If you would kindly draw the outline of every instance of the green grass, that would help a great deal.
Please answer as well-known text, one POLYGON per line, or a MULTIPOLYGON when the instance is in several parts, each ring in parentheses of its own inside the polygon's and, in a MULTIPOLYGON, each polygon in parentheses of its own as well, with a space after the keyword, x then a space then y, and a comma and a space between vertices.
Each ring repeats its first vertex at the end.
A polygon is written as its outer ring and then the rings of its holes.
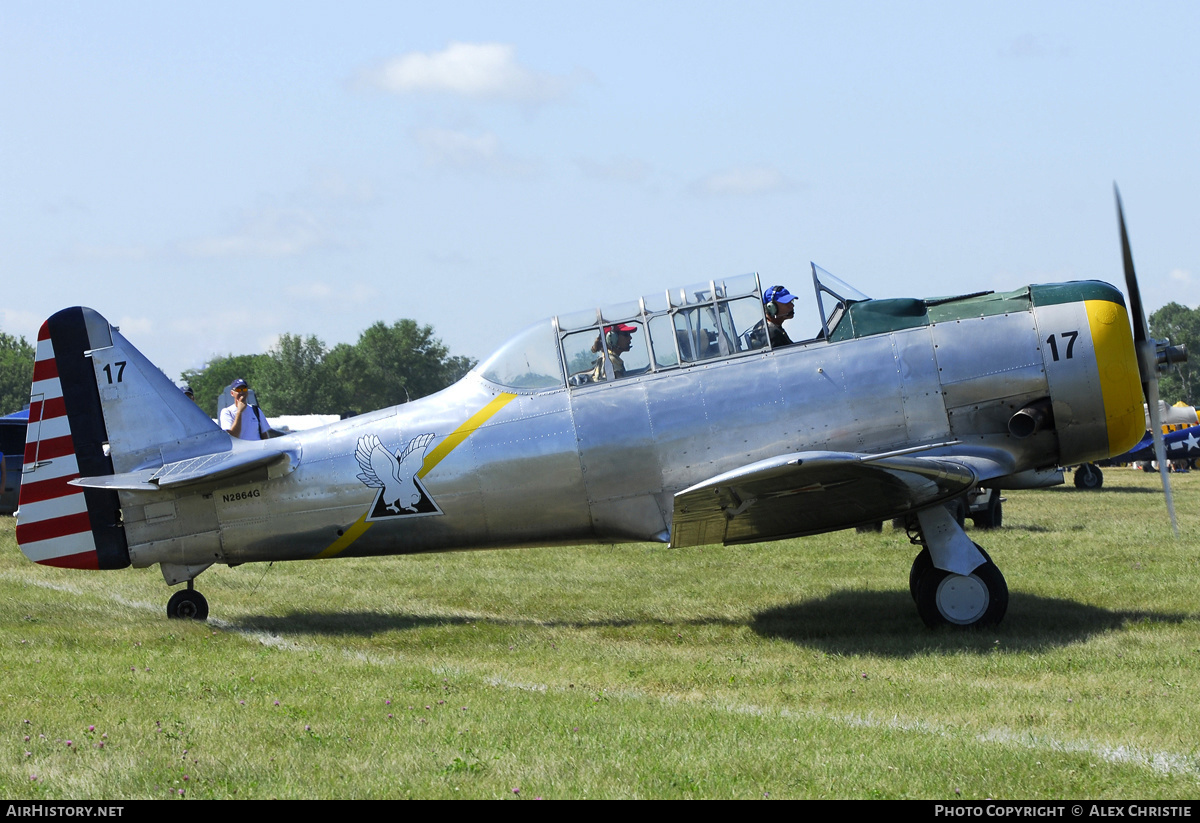
POLYGON ((1200 472, 1174 477, 1183 538, 1172 538, 1154 476, 1110 468, 1100 493, 1061 488, 1007 493, 1004 530, 972 533, 1005 572, 1013 597, 1003 625, 981 632, 928 631, 916 616, 906 585, 914 550, 901 533, 831 535, 748 547, 671 550, 649 545, 503 551, 212 569, 197 580, 213 609, 209 624, 166 620, 167 589, 156 569, 95 573, 54 570, 26 562, 14 543, 12 518, 0 518, 0 793, 5 798, 198 798, 548 797, 1193 798, 1200 794, 1200 556, 1200 472))

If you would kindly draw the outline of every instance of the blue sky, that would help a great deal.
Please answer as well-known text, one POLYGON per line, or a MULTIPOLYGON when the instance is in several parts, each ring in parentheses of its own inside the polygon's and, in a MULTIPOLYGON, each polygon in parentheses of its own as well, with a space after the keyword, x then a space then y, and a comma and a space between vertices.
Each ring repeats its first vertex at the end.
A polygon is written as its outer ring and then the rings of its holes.
POLYGON ((34 339, 43 318, 69 304, 101 311, 172 378, 217 354, 263 352, 280 333, 315 334, 328 344, 353 341, 370 323, 409 317, 432 325, 454 353, 481 358, 537 318, 748 271, 806 292, 811 260, 872 296, 930 296, 1085 278, 1122 279, 1111 184, 1120 183, 1146 305, 1200 304, 1200 45, 1200 3, 907 2, 577 3, 573 2, 113 3, 2 0, 0 9, 0 330, 34 339))

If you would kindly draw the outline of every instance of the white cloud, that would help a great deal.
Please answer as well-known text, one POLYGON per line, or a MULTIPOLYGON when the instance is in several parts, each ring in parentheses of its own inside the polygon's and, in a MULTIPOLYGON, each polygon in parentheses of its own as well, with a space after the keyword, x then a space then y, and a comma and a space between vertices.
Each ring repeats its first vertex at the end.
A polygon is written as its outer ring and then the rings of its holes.
POLYGON ((1182 286, 1189 287, 1193 285, 1193 277, 1190 271, 1184 269, 1176 268, 1169 272, 1168 277, 1173 283, 1182 286))
POLYGON ((461 167, 492 163, 499 157, 501 152, 498 138, 492 133, 485 133, 475 136, 447 129, 425 128, 414 131, 414 139, 425 150, 427 162, 438 164, 447 164, 461 167))
POLYGON ((451 42, 444 51, 436 52, 410 52, 386 61, 382 66, 365 73, 365 80, 370 84, 396 94, 421 93, 443 93, 475 99, 527 103, 543 103, 566 96, 571 84, 564 79, 523 67, 516 60, 514 47, 508 44, 490 43, 478 44, 451 42))
POLYGON ((267 208, 247 215, 242 221, 242 225, 229 233, 182 243, 180 247, 185 254, 198 257, 284 257, 297 255, 326 243, 329 239, 313 214, 305 210, 267 208))
MULTIPOLYGON (((354 205, 363 205, 375 202, 377 193, 369 182, 360 180, 350 180, 337 171, 327 169, 314 172, 308 190, 322 202, 333 203, 342 203, 354 205)), ((301 196, 306 195, 307 191, 302 191, 301 196)))
POLYGON ((432 166, 445 166, 460 169, 472 169, 515 174, 524 174, 531 171, 530 164, 508 155, 502 147, 498 137, 494 133, 486 132, 476 135, 454 130, 437 128, 423 128, 414 131, 413 138, 425 153, 425 162, 432 166))
POLYGON ((585 158, 579 158, 575 161, 577 166, 584 175, 590 178, 605 181, 633 183, 640 183, 646 181, 651 173, 651 167, 643 161, 629 158, 615 158, 605 161, 597 161, 585 158))
POLYGON ((698 181, 693 187, 697 193, 709 195, 754 195, 791 189, 795 185, 776 169, 764 167, 751 168, 737 168, 712 174, 698 181))

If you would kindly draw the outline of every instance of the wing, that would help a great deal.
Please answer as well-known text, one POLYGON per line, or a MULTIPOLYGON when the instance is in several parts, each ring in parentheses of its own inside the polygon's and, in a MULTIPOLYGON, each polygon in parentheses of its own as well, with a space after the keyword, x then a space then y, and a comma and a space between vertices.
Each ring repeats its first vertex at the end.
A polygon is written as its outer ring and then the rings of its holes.
POLYGON ((717 476, 675 494, 671 536, 671 547, 752 542, 820 533, 891 518, 952 498, 977 484, 978 472, 965 461, 948 457, 903 455, 883 456, 841 452, 804 452, 763 460, 717 476))

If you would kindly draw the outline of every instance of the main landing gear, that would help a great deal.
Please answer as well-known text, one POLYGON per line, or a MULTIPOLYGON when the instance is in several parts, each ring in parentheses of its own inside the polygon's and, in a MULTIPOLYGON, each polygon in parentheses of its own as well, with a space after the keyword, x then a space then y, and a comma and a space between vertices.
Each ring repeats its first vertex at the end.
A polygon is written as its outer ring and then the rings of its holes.
POLYGON ((1076 488, 1084 490, 1093 490, 1101 488, 1103 483, 1103 474, 1100 468, 1094 464, 1090 463, 1084 463, 1077 468, 1074 474, 1074 484, 1076 488))
POLYGON ((206 599, 202 594, 195 590, 193 580, 188 580, 187 588, 175 592, 169 600, 167 606, 167 616, 172 619, 190 619, 202 621, 208 619, 209 607, 206 599))
POLYGON ((967 537, 961 526, 943 506, 917 513, 918 526, 910 538, 923 548, 914 560, 910 571, 909 588, 922 621, 932 629, 947 624, 965 628, 993 626, 1002 621, 1007 609, 1009 596, 1006 580, 986 552, 967 537))

